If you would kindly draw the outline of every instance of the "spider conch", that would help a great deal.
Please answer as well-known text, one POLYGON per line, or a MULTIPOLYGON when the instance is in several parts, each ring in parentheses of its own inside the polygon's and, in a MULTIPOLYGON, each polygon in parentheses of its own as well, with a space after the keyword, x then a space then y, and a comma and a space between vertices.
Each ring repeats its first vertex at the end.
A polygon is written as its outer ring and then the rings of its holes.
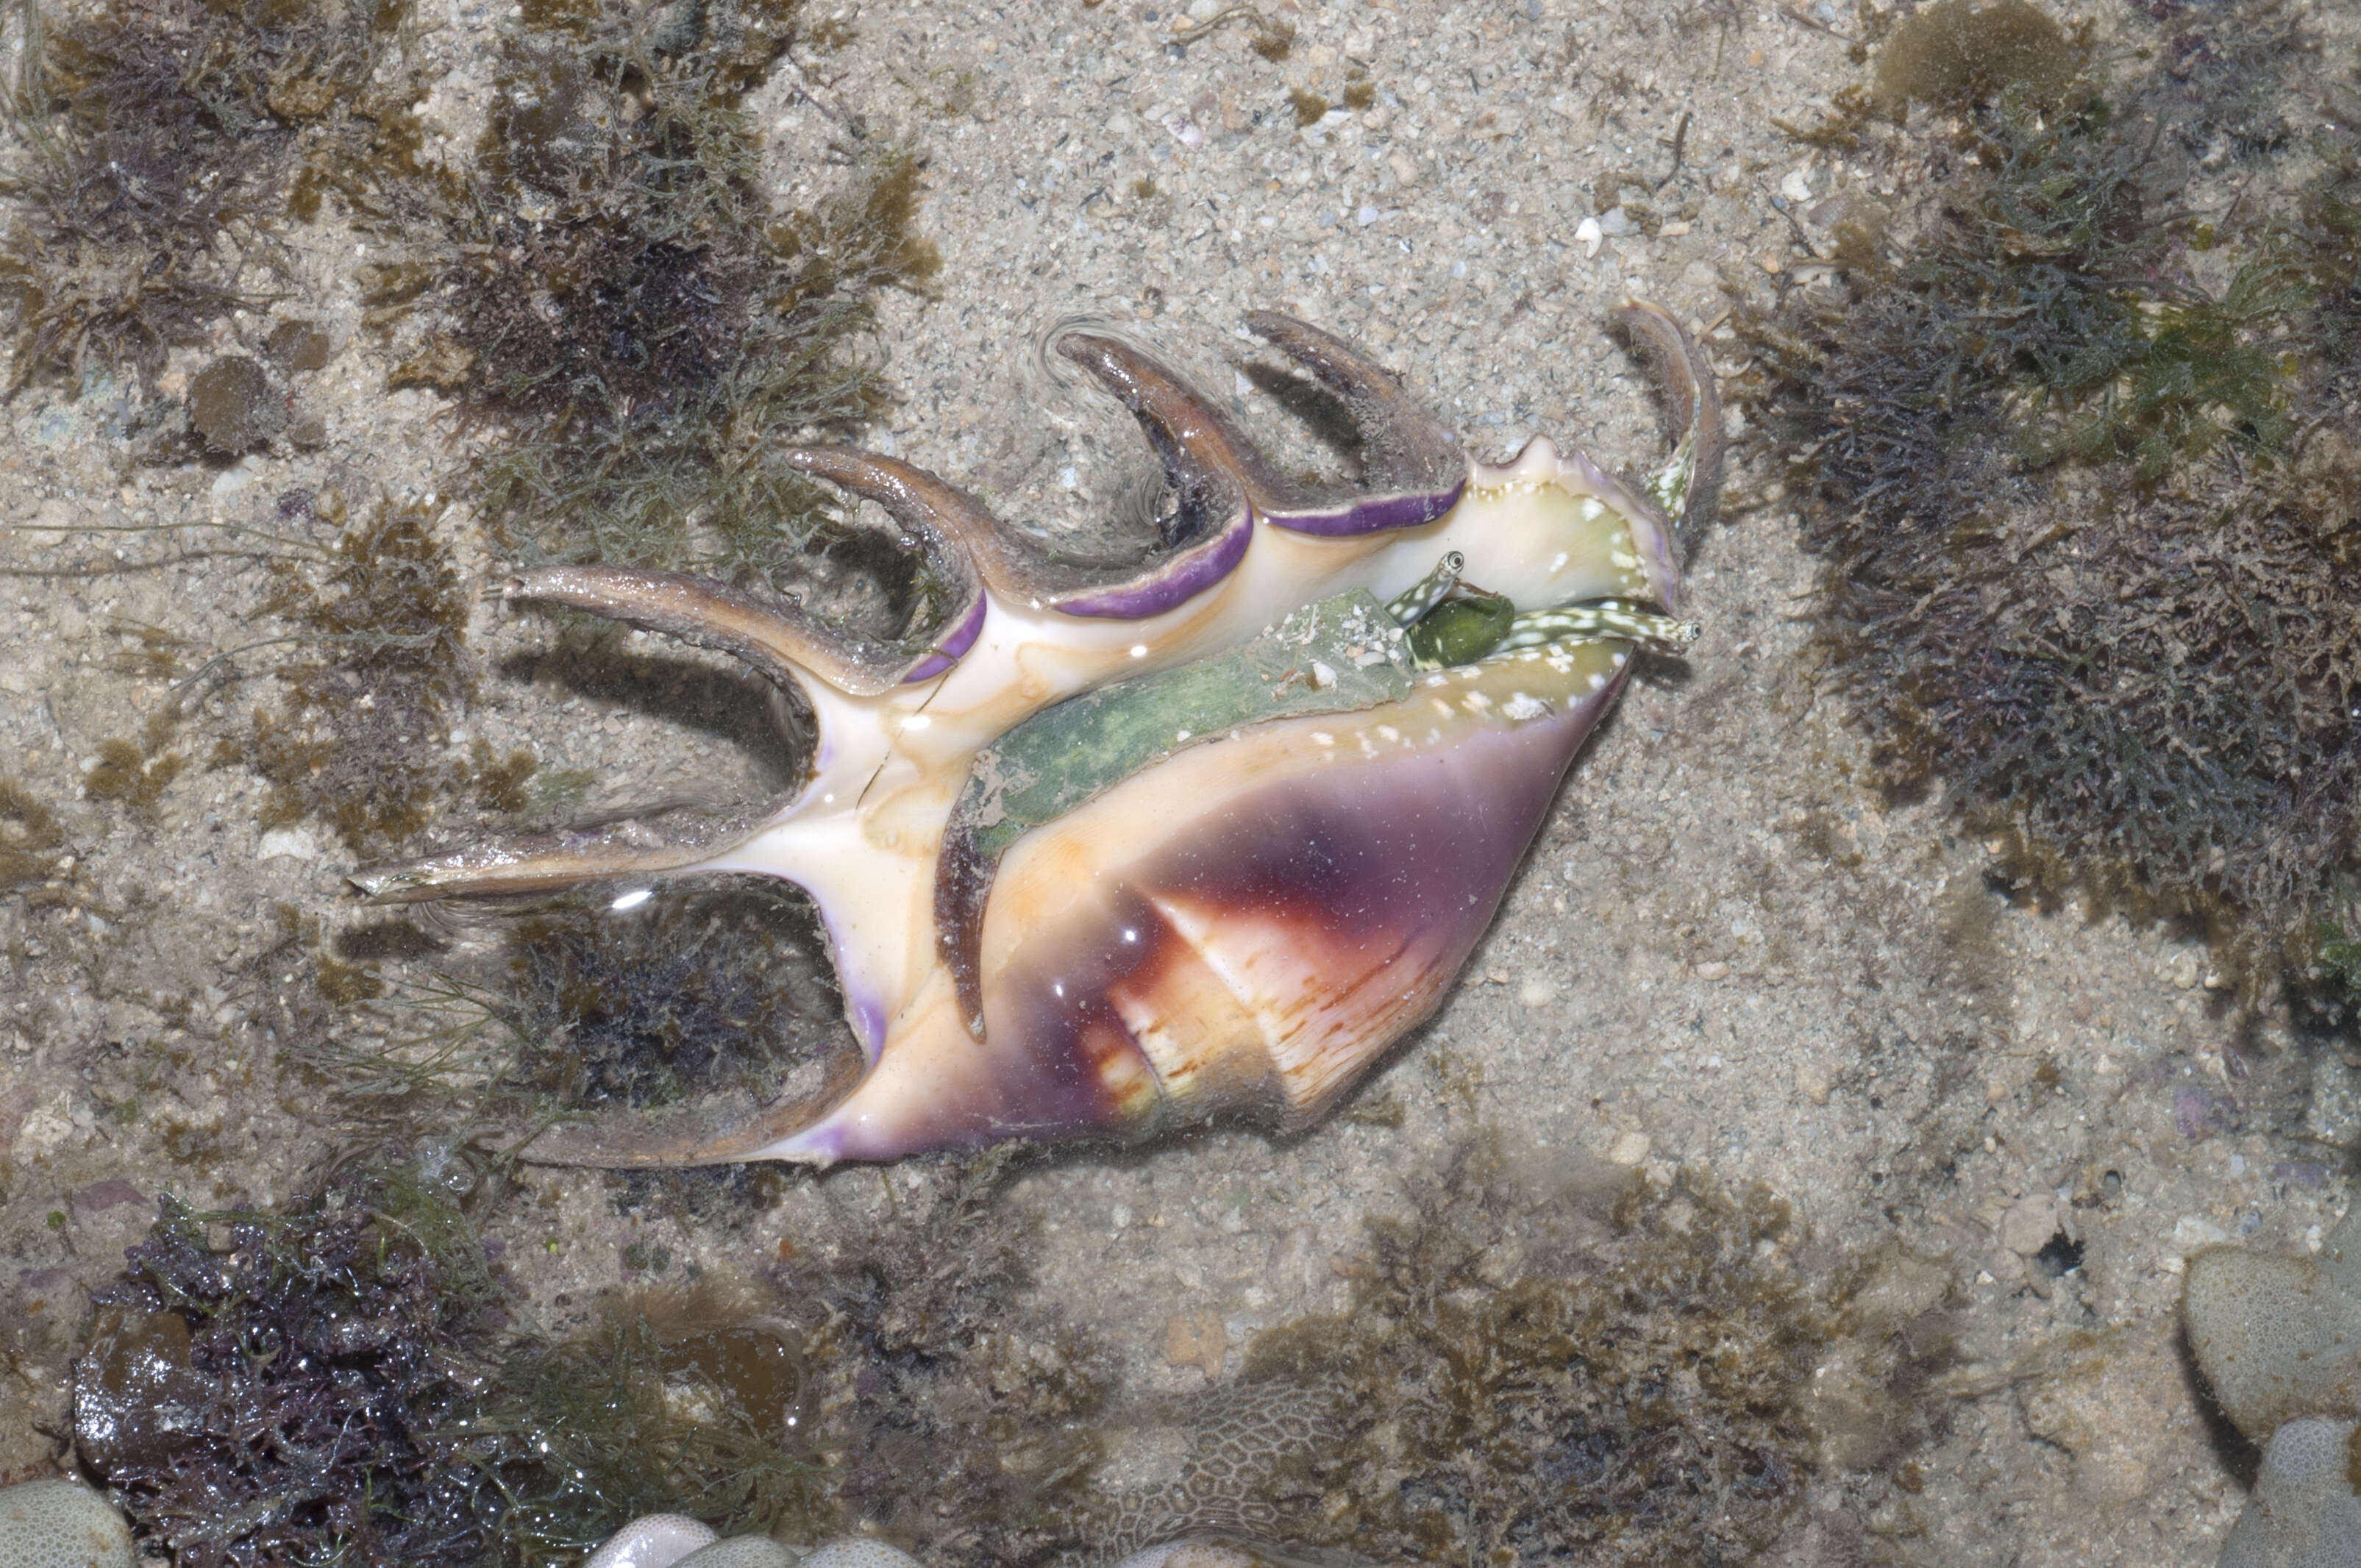
POLYGON ((951 609, 933 636, 896 644, 857 640, 793 603, 697 576, 584 565, 524 573, 506 597, 576 608, 730 652, 800 696, 816 731, 807 782, 786 800, 732 814, 680 814, 477 844, 354 878, 376 903, 546 891, 595 879, 732 872, 792 880, 817 901, 863 1063, 856 1080, 809 1099, 702 1107, 553 1130, 529 1151, 536 1159, 615 1165, 874 1159, 1011 1137, 1131 1136, 1232 1111, 1294 1128, 1317 1117, 1439 1003, 1488 923, 1576 751, 1616 697, 1641 646, 1682 647, 1680 548, 1712 510, 1721 455, 1713 379, 1686 331, 1661 308, 1634 302, 1620 315, 1658 363, 1678 433, 1671 460, 1632 486, 1542 437, 1500 466, 1476 461, 1383 370, 1334 335, 1270 312, 1248 323, 1341 403, 1361 436, 1360 483, 1317 488, 1281 473, 1221 410, 1147 354, 1116 338, 1076 331, 1057 345, 1132 411, 1163 461, 1170 508, 1148 560, 1115 575, 1057 560, 935 475, 887 455, 826 446, 785 453, 795 468, 882 505, 950 590, 951 609))

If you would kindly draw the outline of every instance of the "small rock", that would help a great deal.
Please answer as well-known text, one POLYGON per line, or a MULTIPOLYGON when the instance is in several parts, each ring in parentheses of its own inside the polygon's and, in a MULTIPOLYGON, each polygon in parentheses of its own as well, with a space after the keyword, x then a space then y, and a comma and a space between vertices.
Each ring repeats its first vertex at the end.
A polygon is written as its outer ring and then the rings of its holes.
POLYGON ((242 356, 225 356, 212 362, 190 384, 189 408, 192 425, 212 453, 236 456, 266 444, 284 427, 286 414, 284 399, 272 385, 269 376, 257 361, 242 356))
POLYGON ((89 1488, 66 1479, 32 1481, 0 1489, 0 1568, 132 1568, 137 1560, 128 1526, 103 1497, 89 1488))
POLYGON ((1167 1323, 1165 1354, 1168 1364, 1177 1367, 1194 1365, 1203 1372, 1209 1382, 1219 1378, 1226 1355, 1226 1329, 1219 1313, 1207 1312, 1170 1318, 1167 1323))
POLYGON ((1817 1066, 1808 1062, 1799 1062, 1795 1069, 1795 1081, 1798 1091, 1816 1106, 1824 1106, 1828 1102, 1831 1092, 1831 1083, 1826 1072, 1817 1066))
POLYGON ((1727 978, 1730 971, 1730 966, 1724 960, 1709 960, 1696 965, 1693 971, 1697 979, 1708 981, 1717 981, 1727 978))
POLYGON ((1518 998, 1520 1004, 1528 1009, 1538 1010, 1546 1007, 1555 999, 1557 992, 1554 983, 1541 976, 1533 975, 1525 978, 1519 988, 1518 998))
POLYGON ((2361 1303, 2323 1261, 2332 1255, 2324 1246, 2321 1259, 2287 1257, 2217 1245, 2188 1259, 2182 1312, 2190 1348, 2224 1411, 2244 1433, 2258 1441, 2283 1424, 2303 1416, 2347 1414, 2361 1405, 2361 1303))
POLYGON ((1611 1163, 1628 1168, 1640 1166, 1647 1159, 1652 1148, 1652 1140, 1647 1134, 1634 1130, 1620 1135, 1609 1150, 1608 1157, 1611 1163))
POLYGON ((312 372, 324 367, 332 356, 333 341, 313 321, 290 319, 276 325, 267 340, 264 353, 287 372, 312 372))
POLYGON ((2228 1241, 2228 1233, 2220 1225, 2195 1215, 2184 1215, 2177 1221, 2170 1238, 2176 1248, 2185 1255, 2228 1241))
POLYGON ((300 825, 292 828, 275 828, 261 834, 258 845, 258 858, 287 857, 303 860, 319 860, 325 852, 324 847, 309 827, 300 825))
POLYGON ((103 1180, 76 1191, 71 1198, 71 1207, 79 1214, 95 1214, 123 1204, 145 1204, 148 1201, 139 1190, 127 1181, 118 1178, 103 1180))
POLYGON ((2001 1223, 2001 1238, 2004 1245, 2021 1257, 2028 1257, 2042 1251, 2057 1230, 2057 1220, 2054 1203, 2048 1197, 2024 1199, 2011 1208, 2001 1223))

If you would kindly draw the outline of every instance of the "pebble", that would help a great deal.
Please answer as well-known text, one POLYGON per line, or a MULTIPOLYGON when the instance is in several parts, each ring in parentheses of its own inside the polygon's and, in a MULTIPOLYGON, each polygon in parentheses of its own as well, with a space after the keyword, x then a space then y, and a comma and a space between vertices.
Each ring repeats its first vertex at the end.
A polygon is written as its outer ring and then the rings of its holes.
POLYGON ((823 1545, 802 1561, 801 1568, 921 1568, 917 1562, 908 1554, 882 1541, 865 1538, 844 1538, 823 1545))
POLYGON ((0 1568, 131 1568, 138 1562, 127 1525, 101 1495, 71 1480, 52 1479, 28 1482, 0 1489, 0 1568))
POLYGON ((796 1568, 801 1554, 765 1536, 744 1535, 724 1539, 701 1548, 680 1559, 675 1568, 796 1568))
POLYGON ((1259 1554, 1225 1542, 1183 1541, 1148 1548, 1123 1559, 1115 1568, 1258 1568, 1269 1560, 1259 1554))
POLYGON ((1823 1106, 1828 1103, 1831 1093, 1831 1083, 1826 1072, 1814 1064, 1805 1062, 1797 1064, 1795 1069, 1795 1080, 1797 1091, 1815 1106, 1823 1106))
POLYGON ((1652 1140, 1648 1135, 1635 1130, 1622 1133, 1609 1148, 1608 1157, 1611 1163, 1628 1168, 1641 1165, 1647 1159, 1652 1148, 1652 1140))
POLYGON ((633 1519, 598 1548, 586 1562, 583 1568, 670 1568, 719 1540, 716 1531, 702 1522, 686 1516, 657 1513, 633 1519))
POLYGON ((2023 1199, 2009 1210, 2001 1225, 2001 1239, 2008 1250, 2021 1256, 2031 1256, 2040 1252, 2057 1232, 2057 1220, 2054 1203, 2047 1197, 2023 1199))

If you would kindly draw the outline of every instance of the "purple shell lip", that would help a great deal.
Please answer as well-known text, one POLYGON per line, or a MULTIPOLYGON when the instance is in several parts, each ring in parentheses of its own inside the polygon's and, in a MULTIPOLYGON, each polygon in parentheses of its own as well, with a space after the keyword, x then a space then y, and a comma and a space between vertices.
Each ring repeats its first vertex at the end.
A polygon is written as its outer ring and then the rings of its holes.
POLYGON ((1467 484, 1464 478, 1446 490, 1394 494, 1363 499, 1336 509, 1263 513, 1273 525, 1297 532, 1322 536, 1346 537, 1420 526, 1444 516, 1458 502, 1467 484))
POLYGON ((1053 606, 1060 613, 1076 617, 1133 620, 1147 619, 1175 608, 1224 579, 1243 559, 1252 537, 1254 512, 1243 507, 1235 520, 1216 538, 1180 555, 1147 579, 1110 590, 1061 600, 1053 606))
POLYGON ((967 615, 956 629, 936 644, 934 652, 904 676, 901 684, 914 684, 932 679, 950 669, 970 650, 980 636, 986 616, 987 598, 979 593, 967 615))

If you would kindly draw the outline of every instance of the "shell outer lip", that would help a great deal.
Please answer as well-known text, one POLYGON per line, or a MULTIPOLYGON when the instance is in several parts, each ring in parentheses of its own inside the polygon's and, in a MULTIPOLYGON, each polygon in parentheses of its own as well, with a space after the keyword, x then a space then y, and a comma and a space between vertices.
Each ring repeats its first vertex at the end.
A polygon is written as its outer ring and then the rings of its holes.
POLYGON ((1215 537, 1183 553, 1146 579, 1103 591, 1057 600, 1053 607, 1060 613, 1080 618, 1142 620, 1169 611, 1224 580, 1243 560, 1252 538, 1254 512, 1242 506, 1232 521, 1215 537))
POLYGON ((1467 485, 1465 477, 1445 491, 1400 493, 1361 499, 1335 508, 1263 511, 1263 515, 1274 525, 1299 533, 1330 537, 1348 537, 1421 526, 1445 515, 1458 502, 1467 485))
POLYGON ((978 592, 971 609, 960 625, 936 644, 933 652, 903 677, 902 685, 915 684, 932 679, 949 670, 971 649, 981 635, 986 619, 988 597, 978 592))

